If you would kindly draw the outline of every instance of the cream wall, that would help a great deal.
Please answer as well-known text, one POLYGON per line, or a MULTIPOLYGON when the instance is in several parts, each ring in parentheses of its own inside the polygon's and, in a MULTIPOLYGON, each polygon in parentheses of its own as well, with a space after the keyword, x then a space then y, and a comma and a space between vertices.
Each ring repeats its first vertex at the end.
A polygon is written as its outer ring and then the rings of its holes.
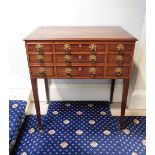
MULTIPOLYGON (((91 25, 99 26, 104 25, 117 25, 121 26, 137 38, 140 39, 140 36, 144 38, 145 32, 142 28, 144 22, 145 10, 145 0, 104 0, 67 0, 63 1, 59 0, 45 0, 47 1, 39 0, 34 0, 32 1, 28 0, 22 1, 18 0, 14 0, 8 5, 8 9, 12 12, 11 16, 10 21, 6 21, 10 27, 8 32, 10 37, 9 39, 10 53, 10 76, 12 80, 10 82, 11 98, 15 97, 12 91, 16 91, 31 90, 25 50, 24 45, 23 38, 35 28, 41 25, 80 25, 84 26, 91 25), (141 31, 143 33, 141 36, 141 31)), ((50 85, 51 93, 51 99, 68 100, 109 100, 110 80, 52 80, 50 85)), ((136 76, 133 75, 131 83, 136 83, 135 88, 132 87, 130 96, 132 96, 134 90, 145 90, 145 88, 141 82, 145 83, 145 74, 143 69, 145 66, 145 62, 143 57, 138 57, 146 52, 142 50, 144 45, 144 40, 140 43, 137 42, 136 50, 135 59, 138 59, 136 66, 141 68, 140 72, 134 71, 139 74, 136 76)), ((121 99, 121 94, 122 84, 121 80, 117 81, 114 99, 115 102, 119 102, 121 99)), ((40 99, 45 101, 45 96, 42 82, 41 80, 39 85, 40 99)), ((129 101, 129 106, 133 105, 133 103, 129 101)), ((19 94, 19 99, 21 96, 19 94)))

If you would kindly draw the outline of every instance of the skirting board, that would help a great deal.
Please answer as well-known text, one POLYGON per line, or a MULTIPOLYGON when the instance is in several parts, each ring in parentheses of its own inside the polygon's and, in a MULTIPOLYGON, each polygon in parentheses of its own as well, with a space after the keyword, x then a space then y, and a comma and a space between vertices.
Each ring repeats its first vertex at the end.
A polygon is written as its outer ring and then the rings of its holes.
MULTIPOLYGON (((49 89, 50 89, 50 100, 71 100, 75 101, 86 100, 96 100, 100 101, 106 100, 104 101, 109 101, 110 95, 110 85, 106 84, 102 85, 87 85, 71 84, 67 85, 65 84, 61 84, 59 85, 51 85, 49 89)), ((113 101, 115 102, 119 102, 121 101, 122 93, 122 85, 120 84, 116 84, 114 92, 114 96, 113 101)), ((39 100, 42 101, 46 101, 46 97, 44 85, 42 84, 40 84, 38 88, 39 92, 39 100)), ((33 96, 31 93, 31 101, 33 101, 33 96)))
MULTIPOLYGON (((104 101, 109 101, 110 95, 110 85, 108 84, 102 84, 98 85, 96 84, 90 85, 84 84, 86 85, 74 84, 68 84, 70 85, 62 84, 56 84, 58 85, 52 84, 54 85, 50 85, 49 90, 50 88, 50 100, 68 100, 77 101, 82 100, 80 101, 92 100, 90 101, 96 100, 101 101, 106 100, 104 101)), ((134 90, 131 96, 129 96, 127 105, 128 109, 145 109, 145 91, 140 91, 134 90)), ((115 86, 114 93, 113 102, 121 102, 122 98, 122 84, 116 84, 115 86)), ((43 102, 47 101, 46 100, 46 97, 44 84, 39 84, 38 88, 39 92, 39 100, 43 102)), ((34 102, 32 92, 31 95, 30 100, 34 102)))

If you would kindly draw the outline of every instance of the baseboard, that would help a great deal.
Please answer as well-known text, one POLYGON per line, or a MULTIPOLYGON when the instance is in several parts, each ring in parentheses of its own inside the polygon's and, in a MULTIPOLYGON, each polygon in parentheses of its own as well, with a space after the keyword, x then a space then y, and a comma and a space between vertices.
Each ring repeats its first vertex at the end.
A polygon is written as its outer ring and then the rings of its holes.
POLYGON ((146 94, 145 90, 134 90, 134 91, 131 96, 130 99, 129 103, 128 104, 128 109, 132 109, 130 110, 135 109, 146 109, 146 94))
MULTIPOLYGON (((74 100, 72 101, 81 100, 96 100, 100 101, 106 100, 104 101, 109 101, 110 95, 110 85, 106 84, 102 84, 98 85, 97 84, 89 85, 72 84, 66 85, 68 84, 60 84, 56 85, 51 85, 49 89, 50 89, 50 100, 60 100, 64 101, 65 100, 74 100)), ((115 89, 114 96, 113 100, 115 101, 113 102, 118 102, 121 100, 122 92, 122 85, 120 84, 116 84, 115 89)), ((44 102, 46 99, 45 89, 43 84, 40 84, 38 88, 39 92, 39 100, 44 102)), ((33 101, 33 96, 31 93, 31 101, 33 101)))
MULTIPOLYGON (((137 106, 136 109, 130 109, 127 107, 125 112, 125 116, 146 116, 146 110, 144 109, 137 109, 137 106)), ((114 103, 110 105, 110 109, 112 116, 120 116, 121 112, 121 103, 119 102, 115 103, 117 102, 114 103)))

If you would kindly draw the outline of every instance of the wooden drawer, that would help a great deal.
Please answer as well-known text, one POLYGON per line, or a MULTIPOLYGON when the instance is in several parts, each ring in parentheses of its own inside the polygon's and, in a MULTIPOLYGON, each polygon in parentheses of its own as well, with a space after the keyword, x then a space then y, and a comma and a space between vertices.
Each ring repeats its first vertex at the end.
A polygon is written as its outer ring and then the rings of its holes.
POLYGON ((33 77, 38 77, 42 78, 49 77, 53 77, 54 75, 53 67, 49 66, 48 67, 44 67, 32 66, 34 67, 30 66, 30 70, 32 78, 33 77))
POLYGON ((132 44, 130 43, 111 43, 113 44, 108 44, 108 52, 118 52, 118 48, 117 47, 121 46, 122 49, 123 47, 123 52, 132 52, 132 44))
POLYGON ((58 54, 56 54, 55 57, 55 62, 58 63, 64 63, 70 61, 72 62, 70 63, 91 63, 91 60, 93 64, 98 63, 104 63, 105 59, 105 55, 103 54, 97 55, 81 54, 75 54, 69 55, 69 56, 68 60, 66 55, 58 54))
POLYGON ((119 77, 117 78, 121 77, 119 78, 124 77, 128 77, 129 75, 129 67, 123 66, 124 67, 115 66, 113 67, 109 66, 108 68, 107 66, 106 73, 107 78, 108 77, 112 77, 110 78, 115 77, 119 77), (119 73, 120 71, 120 75, 119 73))
POLYGON ((35 44, 26 44, 28 45, 27 48, 28 53, 37 53, 41 54, 46 53, 52 53, 53 49, 53 45, 51 44, 47 44, 37 43, 35 44))
POLYGON ((104 75, 104 67, 102 66, 93 67, 89 66, 91 67, 87 66, 88 67, 84 66, 78 67, 79 66, 67 67, 61 66, 57 66, 56 69, 57 77, 60 77, 67 78, 67 75, 66 72, 67 69, 70 68, 71 68, 71 70, 70 77, 68 77, 68 78, 91 78, 103 77, 104 75), (93 70, 92 68, 95 68, 96 72, 95 70, 95 75, 93 76, 91 76, 90 72, 91 68, 93 70))
POLYGON ((131 54, 107 54, 107 63, 121 64, 126 63, 130 63, 131 59, 131 54))
MULTIPOLYGON (((96 45, 96 49, 95 53, 101 53, 105 52, 105 44, 98 44, 92 43, 88 44, 84 43, 86 44, 82 43, 76 43, 78 44, 68 43, 66 41, 66 44, 69 44, 70 48, 70 52, 73 53, 77 53, 81 52, 79 53, 85 52, 83 53, 88 54, 92 53, 92 52, 89 47, 90 47, 90 45, 94 44, 96 45)), ((55 52, 58 52, 65 53, 65 52, 64 48, 65 44, 55 44, 55 52)))
POLYGON ((37 63, 41 64, 48 63, 52 63, 53 62, 52 55, 53 54, 42 54, 44 55, 36 54, 29 54, 29 62, 32 63, 37 63))

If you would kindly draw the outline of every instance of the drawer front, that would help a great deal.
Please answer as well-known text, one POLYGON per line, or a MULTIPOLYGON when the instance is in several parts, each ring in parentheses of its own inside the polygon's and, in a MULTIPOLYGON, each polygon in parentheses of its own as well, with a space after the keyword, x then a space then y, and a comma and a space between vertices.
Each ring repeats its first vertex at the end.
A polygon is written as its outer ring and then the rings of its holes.
POLYGON ((51 44, 47 44, 38 43, 34 44, 28 44, 27 49, 28 53, 35 53, 39 54, 48 53, 52 53, 53 49, 53 45, 51 44))
POLYGON ((50 67, 40 67, 32 66, 34 67, 30 67, 31 75, 33 77, 45 78, 46 77, 53 77, 54 75, 53 67, 49 66, 50 67))
POLYGON ((130 63, 131 59, 131 54, 108 54, 107 57, 107 63, 121 64, 126 63, 130 63))
POLYGON ((109 66, 108 68, 107 66, 106 72, 106 76, 109 77, 119 77, 117 78, 121 77, 119 78, 124 77, 128 77, 129 75, 129 67, 124 67, 126 66, 120 67, 119 66, 113 67, 109 66))
POLYGON ((96 55, 80 54, 64 55, 60 54, 56 54, 55 57, 55 62, 58 63, 95 63, 93 64, 98 63, 104 63, 105 59, 105 55, 104 54, 96 55))
POLYGON ((45 54, 47 55, 43 54, 44 55, 38 54, 29 54, 29 62, 32 63, 44 64, 45 63, 52 63, 53 62, 52 58, 52 54, 45 54))
POLYGON ((55 52, 61 52, 65 54, 70 53, 68 54, 73 53, 85 52, 86 54, 97 53, 101 53, 105 52, 105 45, 103 44, 97 44, 93 43, 87 44, 80 43, 82 44, 78 43, 80 44, 65 43, 67 44, 55 44, 55 52))
POLYGON ((104 75, 104 68, 103 66, 93 67, 89 66, 91 67, 80 66, 82 67, 75 67, 77 66, 71 67, 57 66, 56 69, 57 77, 68 78, 92 78, 103 77, 104 75))
POLYGON ((121 53, 128 52, 132 52, 132 44, 128 43, 120 43, 116 44, 112 43, 113 44, 108 44, 108 52, 116 52, 121 53))

